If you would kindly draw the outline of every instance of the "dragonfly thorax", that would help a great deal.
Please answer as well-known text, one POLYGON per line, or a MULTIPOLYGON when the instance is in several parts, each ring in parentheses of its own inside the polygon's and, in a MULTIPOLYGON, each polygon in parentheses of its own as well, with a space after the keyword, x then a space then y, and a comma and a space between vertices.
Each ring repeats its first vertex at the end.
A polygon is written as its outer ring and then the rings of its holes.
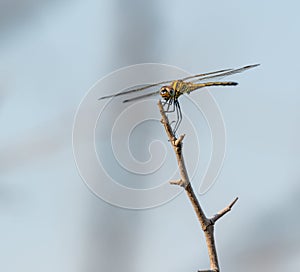
POLYGON ((166 100, 167 100, 171 99, 175 97, 175 92, 173 88, 169 86, 163 86, 162 88, 161 86, 160 93, 161 97, 165 99, 166 100))

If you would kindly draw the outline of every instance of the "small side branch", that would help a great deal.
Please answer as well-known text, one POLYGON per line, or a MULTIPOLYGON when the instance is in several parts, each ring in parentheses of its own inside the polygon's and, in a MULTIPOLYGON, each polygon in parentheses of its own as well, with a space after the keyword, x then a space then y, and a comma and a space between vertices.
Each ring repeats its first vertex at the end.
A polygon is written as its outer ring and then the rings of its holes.
POLYGON ((183 157, 183 153, 182 153, 184 134, 177 138, 174 134, 161 102, 159 100, 158 105, 162 119, 161 121, 164 126, 167 135, 176 155, 178 165, 181 178, 180 180, 170 181, 170 184, 180 186, 184 188, 191 203, 194 209, 203 231, 205 236, 210 262, 210 270, 199 270, 199 272, 220 272, 218 261, 217 253, 215 244, 214 233, 214 225, 216 221, 229 212, 238 199, 238 198, 231 202, 227 207, 220 211, 211 218, 207 218, 194 192, 188 176, 183 157))
POLYGON ((220 211, 216 214, 210 219, 213 224, 219 219, 223 216, 230 211, 233 206, 236 202, 237 202, 238 198, 237 196, 229 205, 222 210, 220 211))

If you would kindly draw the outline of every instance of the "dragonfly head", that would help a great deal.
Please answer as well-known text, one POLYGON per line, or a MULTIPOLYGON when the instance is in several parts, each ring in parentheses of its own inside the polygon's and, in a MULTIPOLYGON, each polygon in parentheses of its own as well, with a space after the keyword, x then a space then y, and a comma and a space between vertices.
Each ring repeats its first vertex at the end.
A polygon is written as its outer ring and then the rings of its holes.
POLYGON ((162 88, 161 86, 160 93, 161 97, 165 99, 166 100, 167 100, 171 99, 175 97, 175 92, 173 88, 169 86, 163 86, 162 88))

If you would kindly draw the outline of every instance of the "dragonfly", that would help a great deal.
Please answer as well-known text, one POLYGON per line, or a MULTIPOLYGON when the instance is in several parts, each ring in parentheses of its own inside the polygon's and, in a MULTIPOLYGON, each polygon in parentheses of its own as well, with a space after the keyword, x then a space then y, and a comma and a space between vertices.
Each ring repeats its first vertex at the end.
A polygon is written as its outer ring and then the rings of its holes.
POLYGON ((205 87, 220 86, 235 86, 239 84, 237 82, 229 81, 206 81, 209 80, 229 76, 235 74, 241 73, 245 71, 256 67, 261 64, 253 64, 234 69, 226 69, 210 72, 188 76, 180 79, 170 80, 153 83, 140 87, 121 92, 106 96, 101 97, 97 100, 107 99, 130 94, 139 93, 147 89, 163 85, 159 90, 154 91, 150 93, 138 95, 128 99, 126 99, 122 102, 126 103, 150 97, 160 95, 162 99, 163 104, 166 113, 176 112, 176 119, 175 124, 173 128, 173 133, 175 134, 179 127, 181 123, 182 119, 182 114, 180 105, 178 100, 181 95, 185 94, 189 94, 194 91, 205 87))

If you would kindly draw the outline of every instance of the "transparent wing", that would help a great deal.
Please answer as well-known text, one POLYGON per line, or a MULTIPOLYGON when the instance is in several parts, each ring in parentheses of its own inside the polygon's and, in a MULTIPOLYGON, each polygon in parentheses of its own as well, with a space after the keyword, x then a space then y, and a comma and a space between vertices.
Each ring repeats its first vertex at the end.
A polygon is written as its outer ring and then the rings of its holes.
POLYGON ((137 88, 122 92, 111 95, 101 97, 97 100, 99 100, 115 97, 124 95, 137 92, 153 87, 164 84, 167 84, 172 82, 172 80, 170 81, 164 81, 156 83, 146 85, 146 86, 141 87, 137 88))
MULTIPOLYGON (((124 95, 132 93, 137 92, 150 88, 164 84, 168 84, 175 80, 173 79, 174 80, 163 81, 156 83, 149 84, 145 86, 137 88, 136 88, 126 91, 110 95, 101 97, 97 100, 100 100, 115 97, 124 95)), ((180 79, 184 81, 185 80, 197 77, 202 77, 220 73, 233 70, 234 69, 225 69, 221 70, 212 72, 204 73, 190 76, 180 79)))
POLYGON ((223 77, 239 73, 241 73, 249 69, 251 69, 260 65, 261 64, 255 64, 253 65, 249 65, 239 68, 235 69, 231 69, 225 70, 221 72, 217 73, 213 75, 209 75, 201 76, 198 78, 192 81, 193 82, 201 81, 203 80, 215 78, 219 77, 223 77))
MULTIPOLYGON (((222 70, 211 72, 199 74, 186 77, 181 79, 183 81, 194 78, 199 77, 205 77, 211 75, 213 75, 225 72, 231 71, 234 69, 224 69, 222 70)), ((199 80, 198 78, 197 80, 199 80)))
POLYGON ((123 103, 125 103, 138 100, 148 97, 154 96, 159 94, 159 91, 156 91, 151 93, 143 95, 142 95, 129 99, 124 100, 123 103))
MULTIPOLYGON (((261 64, 256 64, 252 65, 248 65, 237 69, 225 69, 212 72, 204 73, 190 76, 180 79, 180 80, 184 81, 195 78, 192 82, 195 82, 213 78, 229 76, 230 75, 240 73, 246 70, 256 67, 261 64)), ((145 86, 137 88, 131 89, 127 91, 122 92, 106 96, 101 97, 97 100, 100 100, 115 97, 129 94, 145 90, 146 89, 150 88, 164 84, 168 84, 175 80, 169 80, 167 81, 163 81, 156 83, 149 84, 145 86)), ((145 96, 150 96, 155 93, 150 93, 152 94, 146 95, 145 96)), ((131 99, 127 100, 131 102, 131 99)))

